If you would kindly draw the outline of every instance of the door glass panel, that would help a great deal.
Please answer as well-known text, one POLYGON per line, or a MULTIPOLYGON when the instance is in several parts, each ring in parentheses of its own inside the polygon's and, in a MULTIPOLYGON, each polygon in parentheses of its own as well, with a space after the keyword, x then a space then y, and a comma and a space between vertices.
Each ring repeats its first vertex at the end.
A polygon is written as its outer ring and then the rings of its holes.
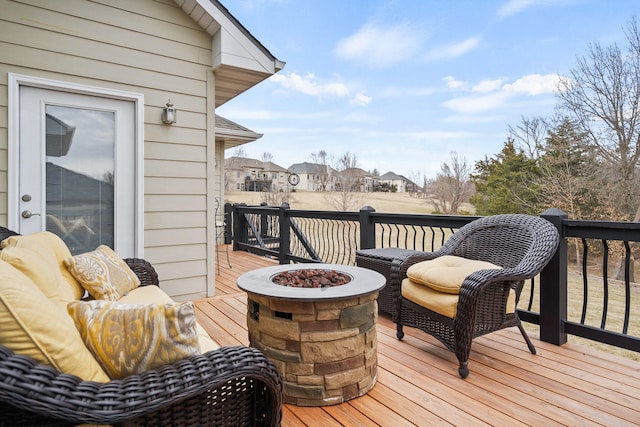
POLYGON ((116 123, 115 112, 50 105, 45 107, 46 119, 46 189, 45 193, 46 219, 46 229, 60 236, 65 242, 73 254, 89 251, 102 244, 114 247, 114 194, 116 123))

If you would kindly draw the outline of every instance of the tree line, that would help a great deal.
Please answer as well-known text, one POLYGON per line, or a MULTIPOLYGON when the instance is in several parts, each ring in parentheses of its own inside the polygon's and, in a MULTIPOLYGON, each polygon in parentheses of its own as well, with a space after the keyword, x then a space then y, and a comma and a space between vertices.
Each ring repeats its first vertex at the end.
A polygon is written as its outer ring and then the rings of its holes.
POLYGON ((558 102, 551 117, 522 118, 520 124, 509 126, 507 139, 499 153, 476 162, 473 169, 454 152, 451 161, 442 165, 441 171, 432 183, 432 191, 441 201, 441 212, 454 214, 459 201, 473 188, 475 192, 468 200, 475 206, 477 214, 520 213, 538 214, 551 206, 564 210, 571 218, 640 221, 640 186, 638 170, 640 155, 640 32, 635 16, 625 28, 626 46, 590 44, 586 54, 578 58, 575 66, 567 75, 560 78, 556 93, 558 102))

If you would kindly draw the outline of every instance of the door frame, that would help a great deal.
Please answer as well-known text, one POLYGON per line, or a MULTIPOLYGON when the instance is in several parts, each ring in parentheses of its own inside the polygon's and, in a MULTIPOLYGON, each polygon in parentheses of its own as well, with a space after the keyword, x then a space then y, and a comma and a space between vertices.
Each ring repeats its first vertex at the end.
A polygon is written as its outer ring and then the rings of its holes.
POLYGON ((20 132, 19 127, 20 87, 25 86, 120 100, 134 102, 134 153, 135 157, 134 190, 134 257, 144 258, 144 102, 143 94, 36 77, 12 73, 8 73, 8 147, 7 182, 7 222, 8 228, 16 230, 19 225, 19 152, 20 132))

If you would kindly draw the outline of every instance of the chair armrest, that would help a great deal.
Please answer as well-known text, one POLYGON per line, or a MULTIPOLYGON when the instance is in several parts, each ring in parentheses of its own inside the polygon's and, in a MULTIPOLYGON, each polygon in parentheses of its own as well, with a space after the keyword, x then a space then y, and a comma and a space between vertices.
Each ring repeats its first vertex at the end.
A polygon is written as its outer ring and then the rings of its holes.
POLYGON ((138 277, 141 283, 140 286, 153 285, 159 286, 159 280, 158 275, 155 269, 152 264, 147 261, 143 259, 137 258, 125 258, 124 260, 131 269, 138 277))
POLYGON ((460 289, 457 311, 456 320, 464 324, 470 316, 476 316, 478 307, 482 307, 483 315, 501 318, 506 317, 506 306, 510 289, 516 290, 516 305, 519 299, 523 281, 533 277, 531 274, 520 271, 516 268, 510 268, 508 269, 489 269, 476 271, 465 278, 460 289), (478 302, 482 299, 482 303, 478 302))
POLYGON ((60 373, 51 367, 39 365, 31 358, 14 354, 4 347, 0 347, 0 420, 18 419, 22 416, 40 416, 40 422, 51 419, 51 424, 56 420, 65 420, 70 423, 113 424, 124 422, 138 424, 187 426, 191 424, 240 425, 252 424, 265 425, 279 425, 282 414, 282 382, 274 365, 259 351, 250 347, 224 347, 140 374, 106 383, 86 382, 75 376, 60 373))

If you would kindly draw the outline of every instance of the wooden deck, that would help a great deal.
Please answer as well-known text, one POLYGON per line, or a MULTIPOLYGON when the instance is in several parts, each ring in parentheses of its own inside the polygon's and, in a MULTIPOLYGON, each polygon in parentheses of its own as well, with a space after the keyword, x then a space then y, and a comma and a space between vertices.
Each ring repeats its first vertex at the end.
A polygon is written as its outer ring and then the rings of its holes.
MULTIPOLYGON (((413 426, 448 425, 477 426, 484 425, 541 426, 564 425, 587 426, 592 425, 613 426, 640 425, 640 363, 575 344, 568 344, 558 347, 532 338, 539 354, 531 356, 517 329, 501 331, 475 340, 472 348, 469 377, 465 380, 458 378, 456 357, 430 336, 412 328, 405 328, 405 338, 399 342, 395 336, 395 326, 388 317, 381 315, 378 320, 378 379, 374 388, 366 395, 339 405, 315 408, 284 405, 283 426, 413 426)), ((231 270, 222 254, 219 274, 216 278, 217 297, 196 301, 198 319, 214 339, 222 345, 248 345, 246 326, 246 295, 235 286, 236 278, 246 271, 275 264, 275 261, 242 252, 230 252, 231 270)))

